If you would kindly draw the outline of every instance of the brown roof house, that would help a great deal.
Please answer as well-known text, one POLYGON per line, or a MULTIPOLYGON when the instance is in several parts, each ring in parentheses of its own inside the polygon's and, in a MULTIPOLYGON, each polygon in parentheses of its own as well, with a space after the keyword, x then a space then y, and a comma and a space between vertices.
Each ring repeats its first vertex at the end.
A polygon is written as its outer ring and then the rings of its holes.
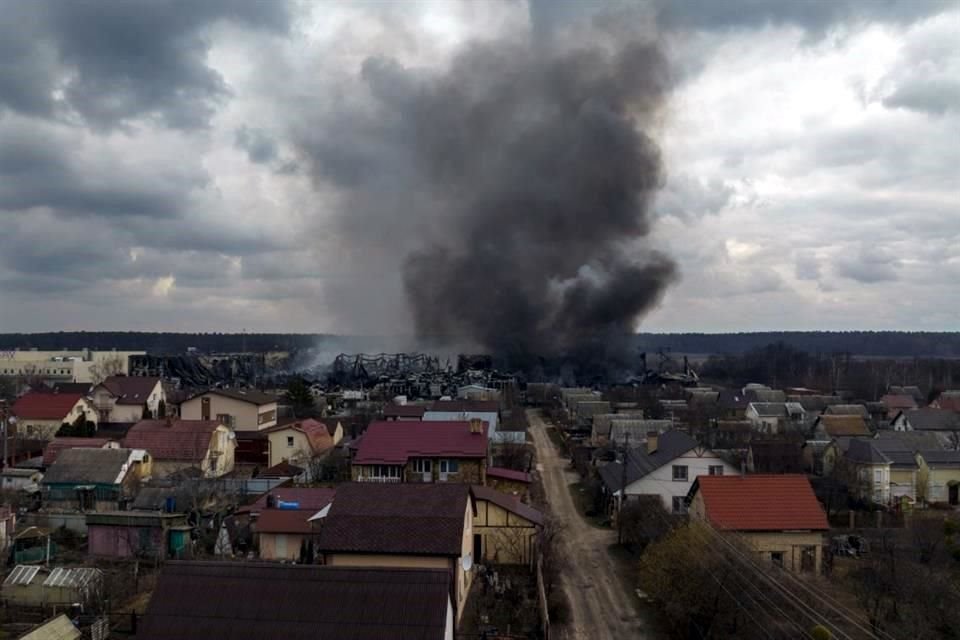
POLYGON ((160 402, 166 404, 164 387, 159 377, 132 376, 111 376, 93 388, 91 395, 92 401, 102 422, 120 423, 135 422, 144 418, 145 413, 153 417, 159 416, 160 402))
POLYGON ((445 570, 451 578, 454 605, 458 622, 473 578, 473 520, 475 513, 469 484, 410 484, 346 483, 338 486, 336 497, 322 525, 317 547, 327 565, 338 566, 434 569, 445 570))
POLYGON ((236 447, 236 440, 232 431, 218 421, 190 420, 168 418, 161 420, 142 420, 131 428, 124 439, 124 446, 146 450, 152 456, 154 475, 162 478, 185 469, 198 469, 204 477, 221 477, 234 469, 234 451, 236 447))
POLYGON ((231 429, 249 431, 254 431, 267 429, 277 425, 278 397, 252 389, 211 389, 195 395, 182 402, 180 406, 180 417, 189 420, 217 421, 231 429))
POLYGON ((351 473, 353 480, 361 482, 461 482, 485 485, 488 447, 487 425, 479 420, 472 421, 436 422, 421 421, 413 422, 376 422, 371 424, 362 436, 352 463, 351 473))
POLYGON ((331 507, 336 491, 331 488, 274 488, 250 507, 250 516, 253 522, 252 526, 259 550, 259 557, 264 560, 287 561, 299 560, 308 547, 312 552, 323 520, 331 507))
POLYGON ((45 507, 54 510, 85 511, 112 511, 120 509, 134 498, 141 482, 151 476, 151 456, 142 449, 120 448, 74 448, 61 451, 56 460, 45 472, 41 485, 45 507))
POLYGON ((82 419, 95 425, 99 420, 93 405, 84 395, 77 393, 54 393, 33 391, 22 396, 12 405, 12 413, 17 419, 17 433, 30 439, 51 440, 63 424, 73 424, 82 419))
POLYGON ((236 640, 294 640, 339 639, 362 640, 445 640, 453 637, 455 618, 450 596, 450 576, 445 570, 354 567, 196 561, 167 563, 161 571, 154 591, 137 633, 138 640, 206 640, 217 638, 236 640))
POLYGON ((688 495, 690 519, 704 523, 721 533, 736 532, 738 538, 755 548, 762 558, 774 565, 792 571, 819 575, 822 567, 823 533, 829 530, 826 515, 805 475, 782 475, 708 476, 701 476, 695 481, 688 495))
POLYGON ((311 461, 323 457, 343 439, 343 429, 338 420, 323 421, 312 419, 305 419, 288 422, 266 429, 269 445, 269 466, 272 467, 286 461, 310 471, 311 461))
POLYGON ((827 440, 840 437, 868 437, 872 435, 865 416, 848 414, 824 414, 816 418, 813 427, 813 440, 827 440))

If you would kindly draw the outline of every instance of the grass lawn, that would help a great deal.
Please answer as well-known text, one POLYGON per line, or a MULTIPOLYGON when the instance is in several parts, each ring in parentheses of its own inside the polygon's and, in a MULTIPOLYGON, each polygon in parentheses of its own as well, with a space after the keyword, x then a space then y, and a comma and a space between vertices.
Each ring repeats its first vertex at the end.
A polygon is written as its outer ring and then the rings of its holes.
POLYGON ((609 529, 610 525, 608 517, 602 513, 588 516, 587 512, 591 507, 589 497, 580 482, 568 484, 568 486, 571 496, 579 514, 588 523, 597 528, 609 529))

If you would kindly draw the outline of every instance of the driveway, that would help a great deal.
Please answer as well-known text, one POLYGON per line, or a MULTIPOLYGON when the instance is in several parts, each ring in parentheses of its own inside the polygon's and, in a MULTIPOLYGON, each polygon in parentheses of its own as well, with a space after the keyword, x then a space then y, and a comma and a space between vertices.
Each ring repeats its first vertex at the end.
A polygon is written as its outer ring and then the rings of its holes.
POLYGON ((639 616, 631 600, 637 596, 622 588, 614 560, 608 552, 607 547, 616 542, 616 531, 596 528, 584 520, 576 509, 567 485, 579 481, 579 475, 567 469, 568 461, 560 457, 545 431, 546 426, 537 410, 528 410, 529 422, 550 512, 564 524, 563 542, 565 554, 569 561, 563 572, 563 586, 568 596, 571 607, 571 622, 567 625, 553 627, 553 636, 563 639, 598 639, 637 638, 658 639, 663 637, 650 623, 639 616))

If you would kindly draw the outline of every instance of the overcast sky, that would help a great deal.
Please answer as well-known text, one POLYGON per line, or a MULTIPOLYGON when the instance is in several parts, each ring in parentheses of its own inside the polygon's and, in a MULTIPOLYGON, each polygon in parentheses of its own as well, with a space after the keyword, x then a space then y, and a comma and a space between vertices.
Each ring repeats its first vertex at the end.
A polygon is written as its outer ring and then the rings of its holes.
POLYGON ((960 313, 960 4, 945 0, 681 0, 558 5, 553 2, 302 2, 221 0, 129 2, 0 0, 0 299, 0 331, 93 330, 258 331, 406 333, 411 330, 394 247, 417 242, 419 230, 403 234, 392 223, 373 229, 363 246, 344 241, 337 225, 365 203, 317 180, 307 150, 319 145, 343 152, 343 172, 381 132, 375 121, 363 118, 366 136, 346 135, 335 115, 369 110, 369 59, 415 69, 443 69, 460 49, 474 41, 556 39, 587 47, 601 30, 655 37, 667 54, 675 86, 656 132, 668 170, 648 242, 677 261, 681 276, 638 327, 650 331, 724 331, 848 329, 958 330, 960 313))

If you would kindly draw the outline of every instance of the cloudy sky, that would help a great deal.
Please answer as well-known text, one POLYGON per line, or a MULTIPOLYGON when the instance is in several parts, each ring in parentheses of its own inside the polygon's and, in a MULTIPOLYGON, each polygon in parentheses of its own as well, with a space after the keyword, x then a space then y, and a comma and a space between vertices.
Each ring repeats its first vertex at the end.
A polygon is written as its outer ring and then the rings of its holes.
POLYGON ((639 326, 649 331, 717 331, 835 329, 958 330, 960 296, 960 4, 947 0, 663 0, 599 4, 507 1, 301 2, 224 0, 131 2, 0 0, 0 240, 0 331, 90 330, 265 331, 408 333, 409 323, 396 248, 414 248, 430 229, 408 229, 398 204, 395 219, 371 226, 360 243, 343 234, 345 220, 361 220, 368 202, 345 189, 361 170, 355 162, 393 129, 379 126, 371 108, 371 75, 395 65, 428 73, 446 68, 459 52, 477 42, 563 42, 565 47, 593 46, 609 37, 654 39, 668 58, 673 86, 666 107, 649 133, 660 145, 667 170, 647 244, 675 258, 681 276, 639 326), (315 149, 337 159, 338 183, 317 179, 315 149))

